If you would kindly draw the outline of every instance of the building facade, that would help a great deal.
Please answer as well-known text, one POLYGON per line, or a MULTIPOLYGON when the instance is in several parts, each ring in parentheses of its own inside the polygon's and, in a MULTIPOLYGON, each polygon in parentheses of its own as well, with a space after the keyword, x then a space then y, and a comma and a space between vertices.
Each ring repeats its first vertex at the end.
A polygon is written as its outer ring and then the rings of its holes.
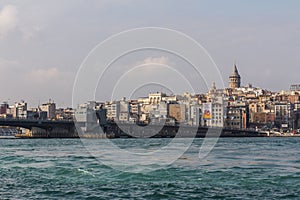
POLYGON ((56 104, 52 102, 48 102, 50 103, 46 103, 39 106, 41 112, 42 111, 47 112, 47 118, 50 119, 56 119, 56 104))
POLYGON ((249 124, 249 108, 247 104, 243 103, 239 103, 237 104, 232 104, 227 107, 227 112, 226 123, 226 128, 233 129, 244 129, 248 128, 249 124))

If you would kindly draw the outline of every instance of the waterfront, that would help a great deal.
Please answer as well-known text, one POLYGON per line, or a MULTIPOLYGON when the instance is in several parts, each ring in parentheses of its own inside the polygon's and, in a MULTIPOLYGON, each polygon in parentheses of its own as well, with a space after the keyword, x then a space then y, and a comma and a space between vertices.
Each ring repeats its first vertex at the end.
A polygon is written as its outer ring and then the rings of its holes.
MULTIPOLYGON (((277 198, 288 199, 298 199, 300 191, 300 148, 299 144, 300 138, 220 138, 212 152, 205 158, 200 160, 198 155, 203 139, 196 139, 188 150, 180 159, 168 166, 149 173, 133 173, 117 171, 102 164, 87 152, 80 139, 52 139, 48 140, 38 139, 22 139, 0 140, 0 170, 1 174, 0 193, 1 199, 118 199, 122 198, 143 199, 203 199, 207 198, 230 199, 273 199, 277 198)), ((114 139, 114 143, 128 150, 132 148, 158 149, 172 140, 171 139, 114 139)), ((93 140, 85 140, 84 144, 93 144, 93 140)), ((136 168, 141 167, 136 164, 136 168)))

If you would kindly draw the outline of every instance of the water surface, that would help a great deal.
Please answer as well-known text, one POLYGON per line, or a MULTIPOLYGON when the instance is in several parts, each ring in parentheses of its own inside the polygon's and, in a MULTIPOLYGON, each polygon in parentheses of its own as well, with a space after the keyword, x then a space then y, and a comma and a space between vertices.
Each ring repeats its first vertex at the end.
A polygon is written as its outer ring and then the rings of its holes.
MULTIPOLYGON (((150 172, 131 173, 116 170, 102 163, 89 154, 80 139, 6 139, 0 140, 0 199, 119 199, 123 198, 138 199, 300 199, 300 138, 220 138, 217 144, 207 157, 200 159, 198 155, 203 139, 196 139, 186 153, 175 162, 158 170, 150 172)), ((113 142, 126 150, 137 149, 158 149, 169 143, 172 139, 117 139, 113 142)), ((90 145, 94 144, 92 139, 90 145)), ((134 167, 139 168, 139 164, 134 167)))

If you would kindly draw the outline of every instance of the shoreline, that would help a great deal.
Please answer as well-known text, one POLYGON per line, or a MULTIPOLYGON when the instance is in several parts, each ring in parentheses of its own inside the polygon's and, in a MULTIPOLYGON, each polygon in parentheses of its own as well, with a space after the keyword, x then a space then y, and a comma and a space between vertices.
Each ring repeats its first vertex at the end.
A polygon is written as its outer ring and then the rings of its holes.
MULTIPOLYGON (((38 137, 18 136, 3 136, 5 137, 0 136, 0 140, 19 139, 156 139, 169 138, 174 139, 175 137, 116 137, 118 138, 110 137, 94 137, 90 136, 86 137, 48 137, 38 137)), ((198 138, 222 138, 260 138, 264 137, 265 138, 291 138, 295 137, 296 138, 300 137, 300 134, 294 134, 296 135, 290 134, 281 134, 283 135, 275 134, 270 134, 272 135, 260 136, 243 136, 239 135, 233 136, 225 136, 215 137, 211 136, 201 137, 194 137, 195 139, 198 138)), ((192 138, 190 137, 176 137, 182 139, 187 138, 192 138)))

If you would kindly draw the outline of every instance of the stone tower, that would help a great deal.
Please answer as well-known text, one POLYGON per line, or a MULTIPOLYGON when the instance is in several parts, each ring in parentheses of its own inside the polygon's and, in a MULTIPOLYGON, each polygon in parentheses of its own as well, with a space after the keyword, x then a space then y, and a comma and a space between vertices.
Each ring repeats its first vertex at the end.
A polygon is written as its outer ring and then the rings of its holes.
POLYGON ((232 89, 239 88, 241 84, 241 78, 238 72, 236 65, 234 65, 233 71, 231 75, 229 77, 229 87, 232 89))

